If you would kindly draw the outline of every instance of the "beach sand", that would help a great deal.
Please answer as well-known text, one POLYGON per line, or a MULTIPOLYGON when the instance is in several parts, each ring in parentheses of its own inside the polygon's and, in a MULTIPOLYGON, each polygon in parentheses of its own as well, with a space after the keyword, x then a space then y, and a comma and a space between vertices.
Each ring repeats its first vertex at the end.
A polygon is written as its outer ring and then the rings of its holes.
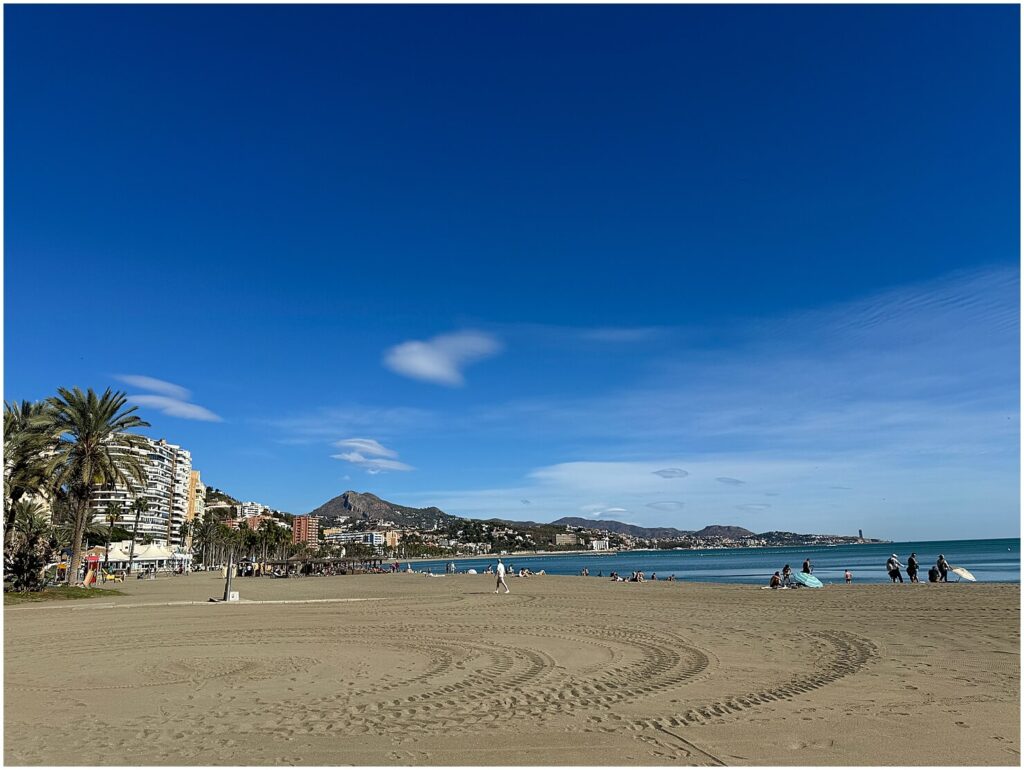
POLYGON ((674 583, 618 584, 599 578, 542 577, 510 579, 511 595, 495 595, 489 576, 366 575, 281 580, 237 579, 242 599, 290 603, 167 604, 221 595, 223 582, 212 574, 125 583, 125 597, 13 607, 4 610, 4 759, 6 764, 144 765, 219 764, 659 765, 674 764, 802 765, 957 764, 1019 765, 1020 594, 1018 585, 835 585, 819 590, 771 591, 745 586, 674 583))

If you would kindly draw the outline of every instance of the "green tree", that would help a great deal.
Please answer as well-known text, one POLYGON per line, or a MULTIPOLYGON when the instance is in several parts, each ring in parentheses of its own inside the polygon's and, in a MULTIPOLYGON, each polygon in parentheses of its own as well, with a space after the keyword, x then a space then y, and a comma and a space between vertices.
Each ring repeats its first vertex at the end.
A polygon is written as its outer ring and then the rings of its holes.
POLYGON ((44 579, 44 571, 53 556, 56 545, 50 524, 41 505, 36 502, 22 499, 13 504, 14 516, 11 535, 5 548, 5 577, 11 581, 12 588, 17 591, 36 591, 43 587, 44 579))
POLYGON ((106 484, 122 484, 130 490, 144 483, 145 475, 139 457, 131 451, 146 448, 145 440, 140 436, 126 432, 134 428, 147 427, 148 423, 133 414, 137 407, 126 407, 126 394, 108 389, 98 395, 90 388, 86 393, 76 387, 72 389, 60 388, 57 396, 47 399, 47 432, 56 437, 51 465, 54 485, 64 489, 68 494, 74 528, 71 544, 71 559, 67 575, 68 584, 76 577, 81 559, 82 536, 90 516, 90 505, 94 490, 106 484))

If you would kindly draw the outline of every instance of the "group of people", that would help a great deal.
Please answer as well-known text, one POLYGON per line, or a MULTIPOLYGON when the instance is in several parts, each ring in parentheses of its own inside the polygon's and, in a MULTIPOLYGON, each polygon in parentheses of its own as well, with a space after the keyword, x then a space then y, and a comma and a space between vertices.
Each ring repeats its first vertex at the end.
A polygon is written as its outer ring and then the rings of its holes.
MULTIPOLYGON (((936 562, 928 571, 928 582, 948 582, 948 574, 952 569, 943 555, 939 554, 936 562)), ((904 567, 896 554, 892 554, 886 563, 886 570, 893 583, 904 583, 901 571, 904 567)), ((911 553, 905 568, 911 583, 919 583, 918 574, 920 565, 915 553, 911 553)))
MULTIPOLYGON (((629 578, 621 577, 617 572, 613 571, 609 573, 611 582, 635 582, 642 583, 648 580, 642 571, 634 571, 629 578)), ((670 582, 674 582, 676 578, 675 574, 673 573, 663 580, 670 582)), ((659 580, 656 573, 652 571, 649 580, 654 581, 659 580)))
MULTIPOLYGON (((911 583, 919 583, 918 575, 920 566, 916 553, 911 553, 905 567, 900 561, 897 554, 892 554, 886 564, 886 570, 892 582, 904 582, 901 570, 905 568, 911 583)), ((775 571, 769 582, 769 587, 774 589, 792 587, 798 587, 799 583, 794 581, 791 566, 787 563, 781 571, 775 571)), ((952 569, 943 555, 939 554, 937 561, 928 571, 928 582, 948 582, 948 574, 952 569)), ((803 562, 802 572, 806 574, 812 574, 813 568, 809 558, 803 562)), ((847 584, 853 583, 853 575, 847 568, 844 572, 844 579, 847 584)))
MULTIPOLYGON (((787 562, 784 566, 781 571, 775 571, 770 580, 769 587, 774 589, 783 588, 793 588, 798 587, 799 583, 794 580, 791 566, 787 562)), ((808 557, 803 563, 801 571, 806 574, 813 574, 813 565, 808 557)), ((851 581, 852 577, 847 569, 847 582, 851 581)))

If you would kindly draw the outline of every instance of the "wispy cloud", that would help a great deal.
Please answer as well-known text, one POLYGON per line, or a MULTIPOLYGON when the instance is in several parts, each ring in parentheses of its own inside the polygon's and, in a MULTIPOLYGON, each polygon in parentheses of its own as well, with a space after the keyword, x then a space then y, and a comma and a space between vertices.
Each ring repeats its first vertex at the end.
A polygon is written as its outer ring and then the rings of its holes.
POLYGON ((184 402, 190 398, 190 391, 179 385, 155 378, 143 375, 114 375, 117 379, 138 389, 162 395, 184 402))
POLYGON ((975 530, 988 536, 1014 532, 1019 522, 1019 277, 1017 269, 996 267, 888 290, 860 299, 787 316, 709 330, 709 339, 728 339, 725 345, 695 344, 665 350, 663 363, 640 380, 611 392, 509 402, 468 414, 454 429, 472 430, 478 441, 570 447, 573 454, 586 453, 586 462, 557 463, 526 472, 509 486, 437 493, 470 514, 483 509, 500 516, 511 500, 532 499, 534 518, 556 517, 598 494, 671 525, 687 528, 730 517, 749 528, 854 531, 860 527, 881 536, 918 536, 920 516, 928 517, 931 536, 956 536, 968 514, 975 530), (770 508, 752 509, 751 495, 786 500, 770 508), (687 505, 678 511, 662 511, 653 504, 674 499, 687 505), (673 482, 683 468, 688 469, 685 486, 673 482))
POLYGON ((185 419, 214 422, 223 422, 222 418, 210 410, 199 405, 160 395, 131 395, 127 398, 133 403, 155 409, 166 415, 185 419))
POLYGON ((645 504, 647 507, 662 511, 674 511, 681 510, 685 504, 681 501, 656 501, 645 504))
POLYGON ((371 474, 377 474, 389 471, 410 471, 415 469, 411 466, 399 461, 397 452, 384 446, 374 439, 358 438, 350 438, 335 442, 335 447, 352 450, 331 455, 332 458, 346 461, 364 469, 371 474))
POLYGON ((666 468, 653 471, 652 473, 666 479, 671 478, 684 478, 690 474, 685 470, 677 468, 666 468))
POLYGON ((385 353, 384 362, 387 367, 399 374, 416 379, 452 387, 464 385, 463 369, 471 363, 494 355, 502 349, 500 341, 492 335, 483 332, 467 330, 438 336, 426 341, 408 341, 392 347, 385 353))
POLYGON ((396 451, 386 448, 379 442, 373 439, 359 438, 342 439, 334 444, 335 446, 360 452, 366 455, 391 458, 395 458, 399 455, 396 451))
POLYGON ((358 433, 371 433, 387 438, 411 432, 427 431, 441 424, 441 417, 431 411, 418 408, 356 405, 341 407, 326 407, 315 409, 307 413, 270 419, 262 422, 280 434, 279 442, 289 444, 306 444, 329 441, 339 435, 358 433))
POLYGON ((182 386, 145 375, 115 375, 116 379, 138 388, 152 392, 147 394, 129 394, 127 398, 131 403, 155 409, 166 415, 184 419, 213 422, 223 422, 222 418, 207 408, 190 402, 191 392, 182 386))
POLYGON ((732 486, 737 486, 745 483, 741 480, 730 477, 717 477, 715 480, 720 483, 732 486))
POLYGON ((579 331, 580 338, 587 341, 606 343, 634 343, 654 340, 664 335, 664 330, 657 327, 596 327, 598 328, 583 329, 579 331))

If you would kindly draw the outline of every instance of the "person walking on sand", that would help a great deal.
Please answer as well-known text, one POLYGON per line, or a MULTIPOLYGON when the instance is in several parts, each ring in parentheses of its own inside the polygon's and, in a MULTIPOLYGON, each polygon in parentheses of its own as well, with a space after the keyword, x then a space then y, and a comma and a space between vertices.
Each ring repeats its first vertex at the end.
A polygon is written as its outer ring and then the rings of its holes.
POLYGON ((939 582, 948 582, 948 573, 950 569, 949 565, 942 554, 940 554, 937 559, 936 566, 940 574, 940 578, 939 582))
POLYGON ((897 582, 902 583, 904 582, 900 571, 901 565, 896 554, 892 554, 886 564, 887 571, 893 583, 897 582))
POLYGON ((906 567, 908 576, 911 583, 919 583, 918 576, 919 564, 915 553, 912 552, 908 558, 908 562, 906 567))
POLYGON ((506 568, 502 561, 498 558, 496 571, 497 579, 495 594, 499 593, 499 588, 504 588, 506 594, 511 593, 505 581, 506 568))

